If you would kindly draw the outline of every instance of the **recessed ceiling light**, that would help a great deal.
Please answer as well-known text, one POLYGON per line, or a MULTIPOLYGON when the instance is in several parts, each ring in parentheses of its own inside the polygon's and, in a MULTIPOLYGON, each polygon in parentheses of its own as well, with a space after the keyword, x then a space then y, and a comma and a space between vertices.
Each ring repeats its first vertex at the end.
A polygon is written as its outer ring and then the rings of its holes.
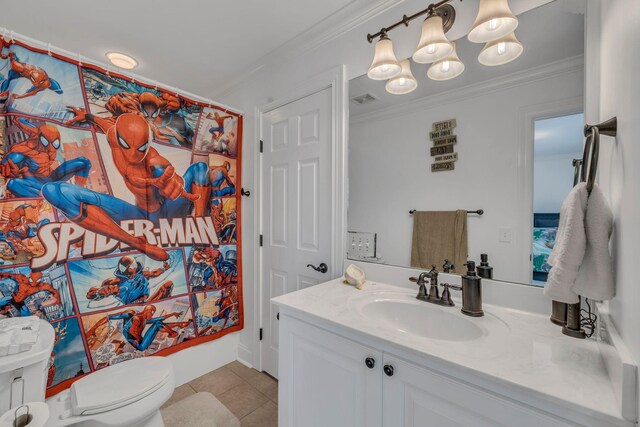
POLYGON ((134 68, 138 66, 138 61, 132 57, 122 53, 116 52, 107 52, 106 56, 112 64, 120 68, 129 70, 134 68))

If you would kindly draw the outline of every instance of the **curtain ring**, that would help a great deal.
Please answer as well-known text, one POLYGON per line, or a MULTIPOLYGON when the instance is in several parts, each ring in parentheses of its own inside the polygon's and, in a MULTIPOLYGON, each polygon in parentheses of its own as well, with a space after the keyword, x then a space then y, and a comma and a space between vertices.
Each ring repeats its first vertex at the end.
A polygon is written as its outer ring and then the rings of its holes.
POLYGON ((15 43, 14 36, 14 30, 12 30, 10 34, 10 41, 11 43, 15 43))
POLYGON ((51 44, 49 42, 47 45, 47 52, 48 56, 52 56, 51 48, 51 44))
POLYGON ((80 54, 77 55, 78 61, 78 66, 82 67, 83 65, 82 61, 81 56, 80 54))
POLYGON ((109 76, 110 76, 110 64, 107 63, 106 66, 106 75, 109 76))

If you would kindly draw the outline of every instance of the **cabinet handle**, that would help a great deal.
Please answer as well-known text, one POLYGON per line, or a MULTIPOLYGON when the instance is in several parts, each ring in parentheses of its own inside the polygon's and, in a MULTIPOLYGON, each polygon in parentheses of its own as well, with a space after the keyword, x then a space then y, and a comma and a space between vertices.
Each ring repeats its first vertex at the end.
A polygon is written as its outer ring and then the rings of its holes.
POLYGON ((367 357, 365 361, 366 366, 370 369, 373 369, 375 366, 375 359, 374 359, 371 357, 367 357))
POLYGON ((393 376, 394 372, 394 369, 392 365, 385 365, 383 369, 385 374, 390 377, 393 376))

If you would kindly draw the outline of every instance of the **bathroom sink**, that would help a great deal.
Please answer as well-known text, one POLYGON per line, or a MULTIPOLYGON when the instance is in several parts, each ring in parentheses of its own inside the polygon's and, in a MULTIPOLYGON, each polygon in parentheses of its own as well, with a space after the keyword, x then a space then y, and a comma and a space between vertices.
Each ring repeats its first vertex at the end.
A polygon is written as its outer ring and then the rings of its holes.
MULTIPOLYGON (((377 292, 366 295, 357 296, 348 303, 357 312, 383 328, 418 337, 447 341, 471 341, 487 335, 487 330, 479 325, 489 319, 467 317, 461 314, 458 306, 454 307, 442 307, 418 300, 413 295, 393 292, 377 292)), ((494 323, 495 318, 489 322, 494 323)))

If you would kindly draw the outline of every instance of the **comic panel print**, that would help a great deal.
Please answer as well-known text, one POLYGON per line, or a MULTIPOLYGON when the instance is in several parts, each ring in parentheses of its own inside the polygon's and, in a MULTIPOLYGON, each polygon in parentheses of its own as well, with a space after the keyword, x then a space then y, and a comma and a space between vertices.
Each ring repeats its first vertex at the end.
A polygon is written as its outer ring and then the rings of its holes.
MULTIPOLYGON (((122 209, 117 209, 130 211, 130 205, 136 205, 136 198, 130 187, 130 180, 120 171, 119 166, 114 159, 112 151, 118 149, 110 146, 106 136, 101 133, 97 134, 98 145, 113 195, 121 201, 115 202, 123 205, 122 209)), ((187 186, 191 187, 195 180, 204 182, 209 178, 205 163, 191 163, 191 152, 173 146, 169 146, 153 143, 152 148, 158 153, 157 162, 167 161, 173 168, 175 173, 183 178, 187 186)), ((172 217, 182 215, 188 215, 193 204, 185 200, 181 200, 183 203, 179 214, 173 214, 164 217, 172 217)), ((153 193, 157 200, 161 199, 159 189, 150 183, 149 187, 155 187, 153 193)), ((144 219, 148 216, 144 211, 138 216, 130 213, 127 218, 139 217, 144 219)), ((170 201, 166 201, 168 205, 177 204, 170 201)), ((194 190, 188 187, 188 191, 194 190)), ((180 208, 176 205, 175 209, 180 208)))
POLYGON ((79 377, 90 372, 90 368, 83 342, 80 326, 77 318, 72 318, 52 323, 54 329, 55 335, 54 347, 49 364, 47 379, 47 387, 51 387, 73 378, 79 377))
POLYGON ((32 51, 16 44, 12 44, 9 48, 3 45, 0 55, 0 102, 4 102, 4 108, 0 108, 2 112, 16 112, 51 120, 62 124, 73 116, 66 106, 85 107, 78 68, 73 64, 48 55, 32 51))
POLYGON ((219 198, 212 200, 211 209, 211 214, 218 238, 220 244, 228 244, 237 242, 237 213, 236 209, 237 203, 237 198, 219 198))
POLYGON ((82 316, 83 327, 94 367, 98 369, 130 359, 151 355, 195 337, 194 328, 190 305, 189 296, 185 296, 143 305, 126 307, 110 311, 82 316))
POLYGON ((42 199, 32 199, 30 200, 0 200, 0 261, 3 265, 27 263, 33 257, 38 257, 44 254, 44 248, 37 234, 40 226, 55 221, 55 217, 51 205, 42 199))
POLYGON ((197 331, 199 336, 212 335, 239 323, 239 307, 237 286, 234 285, 218 291, 206 292, 199 293, 192 295, 192 304, 194 308, 194 313, 197 331))
POLYGON ((74 314, 74 308, 67 275, 63 265, 55 265, 48 269, 38 272, 34 272, 27 266, 4 268, 0 269, 0 316, 14 317, 35 315, 50 322, 70 316, 74 314))
POLYGON ((236 160, 221 155, 213 154, 194 154, 192 162, 195 163, 202 162, 208 164, 211 187, 211 198, 224 197, 230 197, 236 195, 237 177, 236 160))
POLYGON ((92 69, 82 69, 83 76, 90 112, 103 118, 116 120, 120 115, 127 113, 141 114, 149 122, 155 141, 187 148, 192 148, 192 141, 201 107, 173 94, 155 89, 146 88, 131 81, 111 76, 92 69))
POLYGON ((79 311, 83 314, 132 304, 151 303, 187 293, 187 286, 183 253, 181 249, 167 251, 169 259, 163 262, 153 260, 140 253, 113 256, 97 259, 85 259, 68 262, 69 273, 76 296, 79 311))
POLYGON ((187 267, 189 286, 192 292, 196 291, 221 289, 237 283, 237 247, 234 245, 224 245, 217 247, 212 246, 202 247, 194 247, 184 248, 187 255, 187 267))
POLYGON ((202 109, 202 112, 195 139, 194 150, 221 154, 232 157, 237 157, 238 151, 238 117, 230 114, 224 110, 207 107, 202 109))
POLYGON ((6 121, 6 153, 0 161, 0 173, 2 180, 0 195, 5 198, 39 197, 43 186, 49 182, 69 182, 102 193, 107 193, 107 182, 98 157, 98 152, 91 132, 58 125, 48 121, 20 116, 7 116, 6 121))

